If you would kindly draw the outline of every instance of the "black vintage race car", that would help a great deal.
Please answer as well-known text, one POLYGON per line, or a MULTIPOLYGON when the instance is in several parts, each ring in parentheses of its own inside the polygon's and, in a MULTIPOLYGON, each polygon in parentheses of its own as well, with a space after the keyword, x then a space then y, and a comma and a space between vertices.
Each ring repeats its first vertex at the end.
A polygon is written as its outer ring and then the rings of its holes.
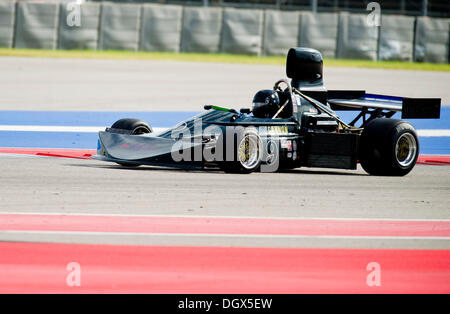
POLYGON ((418 99, 369 94, 359 90, 326 90, 323 84, 323 60, 319 51, 307 48, 293 48, 288 51, 286 70, 291 82, 284 80, 276 82, 273 90, 262 90, 255 95, 252 109, 237 110, 205 105, 205 111, 160 134, 154 134, 151 127, 145 122, 137 119, 121 119, 99 134, 98 152, 95 159, 117 163, 128 167, 146 165, 185 168, 200 168, 217 167, 229 172, 249 173, 254 171, 273 172, 283 169, 306 167, 356 169, 359 161, 365 171, 373 175, 404 176, 412 170, 416 163, 419 153, 419 141, 415 130, 410 123, 392 118, 396 112, 401 112, 404 119, 421 118, 440 118, 441 99, 418 99), (348 123, 341 120, 335 111, 352 110, 357 112, 354 120, 348 123))

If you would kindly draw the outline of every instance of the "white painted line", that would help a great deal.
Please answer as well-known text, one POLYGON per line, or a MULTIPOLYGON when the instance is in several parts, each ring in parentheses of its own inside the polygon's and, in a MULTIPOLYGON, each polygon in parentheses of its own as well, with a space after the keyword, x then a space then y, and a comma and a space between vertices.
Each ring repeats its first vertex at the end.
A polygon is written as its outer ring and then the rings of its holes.
POLYGON ((422 130, 417 130, 419 137, 450 137, 450 130, 446 129, 425 130, 420 129, 422 130))
POLYGON ((55 150, 63 150, 78 151, 83 152, 81 151, 91 150, 95 150, 95 148, 77 148, 59 147, 55 148, 43 147, 27 147, 23 146, 15 147, 1 147, 0 145, 0 148, 7 149, 12 149, 12 150, 16 149, 33 150, 33 151, 38 150, 48 150, 46 151, 55 150))
POLYGON ((10 157, 19 158, 51 158, 48 156, 36 155, 22 154, 4 153, 0 153, 0 157, 7 157, 12 158, 10 157))
POLYGON ((443 240, 450 241, 450 237, 426 237, 394 236, 335 236, 331 235, 327 236, 321 235, 318 236, 314 235, 280 235, 242 234, 216 234, 194 233, 147 233, 125 232, 103 232, 81 231, 44 231, 22 230, 7 230, 3 231, 0 231, 1 234, 12 234, 55 235, 71 235, 75 236, 79 235, 102 236, 141 236, 164 237, 190 237, 209 238, 213 237, 220 238, 261 238, 290 239, 343 239, 347 240, 360 239, 395 240, 443 240))
MULTIPOLYGON (((4 131, 27 132, 58 132, 81 133, 97 133, 100 131, 104 131, 106 127, 104 126, 49 126, 27 125, 0 125, 0 131, 4 131)), ((154 133, 157 133, 166 130, 166 128, 153 128, 154 133)))
POLYGON ((163 218, 182 218, 205 219, 249 219, 262 220, 266 219, 281 220, 325 220, 348 221, 389 221, 396 222, 400 221, 423 222, 450 222, 450 219, 434 219, 394 218, 347 218, 339 217, 341 218, 318 217, 283 217, 275 216, 277 217, 269 216, 227 216, 181 215, 166 215, 144 214, 128 214, 106 213, 84 213, 80 212, 76 213, 72 212, 68 213, 54 212, 9 212, 0 212, 0 215, 34 215, 67 216, 88 216, 111 217, 122 217, 163 218))
POLYGON ((85 126, 45 126, 23 125, 0 125, 0 131, 9 131, 32 132, 66 132, 89 133, 96 133, 100 131, 104 131, 106 127, 94 126, 89 127, 85 126))

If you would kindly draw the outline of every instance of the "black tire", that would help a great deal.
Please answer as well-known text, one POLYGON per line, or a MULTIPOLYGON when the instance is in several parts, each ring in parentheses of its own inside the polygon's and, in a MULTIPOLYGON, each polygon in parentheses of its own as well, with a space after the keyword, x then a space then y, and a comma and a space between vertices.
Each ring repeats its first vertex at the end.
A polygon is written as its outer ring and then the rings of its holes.
POLYGON ((387 176, 405 176, 415 167, 419 153, 419 143, 417 134, 412 125, 404 121, 392 119, 375 119, 366 126, 361 136, 359 153, 359 157, 361 165, 366 172, 372 175, 387 176))
POLYGON ((135 135, 139 135, 143 134, 152 133, 153 131, 150 125, 148 124, 144 121, 138 119, 124 118, 126 119, 121 119, 115 122, 111 127, 111 129, 113 129, 129 131, 130 134, 135 135))
MULTIPOLYGON (((220 163, 220 167, 224 172, 231 173, 242 173, 246 174, 254 172, 259 170, 261 163, 261 155, 262 151, 261 144, 261 140, 257 132, 252 130, 253 131, 247 131, 242 135, 237 137, 237 142, 234 143, 234 154, 233 161, 224 161, 220 163), (247 153, 245 157, 248 159, 244 160, 239 155, 239 151, 241 146, 247 153), (253 148, 252 152, 252 156, 250 156, 250 147, 253 148), (243 145, 246 145, 246 151, 243 145)), ((224 158, 226 158, 226 147, 224 150, 224 158)), ((223 143, 225 146, 226 140, 224 139, 223 143)))
MULTIPOLYGON (((126 119, 121 119, 115 122, 111 127, 111 129, 117 130, 128 131, 126 132, 132 135, 139 135, 151 133, 153 132, 151 126, 144 121, 138 119, 124 118, 126 119)), ((129 163, 125 163, 123 162, 118 164, 125 167, 138 167, 139 165, 140 164, 129 163)))

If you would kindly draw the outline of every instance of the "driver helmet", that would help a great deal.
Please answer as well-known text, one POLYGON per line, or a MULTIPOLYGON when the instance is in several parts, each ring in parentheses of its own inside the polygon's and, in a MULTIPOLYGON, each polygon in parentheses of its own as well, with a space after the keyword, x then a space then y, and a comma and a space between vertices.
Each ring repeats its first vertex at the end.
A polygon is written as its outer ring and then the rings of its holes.
POLYGON ((258 118, 272 118, 277 112, 280 108, 280 100, 279 96, 277 92, 273 90, 261 90, 256 93, 253 99, 253 115, 258 118))

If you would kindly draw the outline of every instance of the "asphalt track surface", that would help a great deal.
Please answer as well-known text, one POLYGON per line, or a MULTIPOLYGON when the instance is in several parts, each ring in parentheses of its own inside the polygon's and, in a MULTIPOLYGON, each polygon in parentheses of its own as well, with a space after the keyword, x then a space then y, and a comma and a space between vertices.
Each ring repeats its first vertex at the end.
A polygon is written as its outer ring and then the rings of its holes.
MULTIPOLYGON (((0 110, 93 110, 118 111, 197 111, 207 104, 232 107, 250 107, 254 93, 262 89, 271 89, 277 80, 286 77, 284 66, 222 64, 187 62, 169 62, 163 61, 54 59, 3 57, 0 61, 2 72, 0 79, 0 110)), ((438 97, 443 99, 443 104, 450 105, 450 91, 448 87, 450 80, 450 73, 364 69, 324 68, 324 81, 327 89, 338 89, 365 90, 369 92, 411 97, 438 97)))
MULTIPOLYGON (((450 292, 450 167, 444 166, 418 165, 411 174, 402 178, 370 177, 360 169, 355 171, 300 169, 274 174, 255 173, 250 175, 225 174, 219 171, 187 171, 145 167, 131 169, 87 159, 49 157, 7 153, 0 156, 0 292, 194 292, 206 293, 345 292, 450 292), (372 261, 381 267, 381 286, 371 287, 366 282, 372 261), (67 281, 71 261, 81 266, 81 285, 73 287, 67 281)), ((1 58, 0 110, 63 110, 127 111, 131 110, 198 111, 205 102, 221 105, 240 104, 246 106, 256 90, 271 86, 275 80, 284 76, 284 69, 278 67, 143 61, 127 61, 1 58)), ((372 92, 421 97, 441 97, 449 104, 448 73, 437 73, 328 68, 325 77, 328 88, 367 88, 372 92)))

